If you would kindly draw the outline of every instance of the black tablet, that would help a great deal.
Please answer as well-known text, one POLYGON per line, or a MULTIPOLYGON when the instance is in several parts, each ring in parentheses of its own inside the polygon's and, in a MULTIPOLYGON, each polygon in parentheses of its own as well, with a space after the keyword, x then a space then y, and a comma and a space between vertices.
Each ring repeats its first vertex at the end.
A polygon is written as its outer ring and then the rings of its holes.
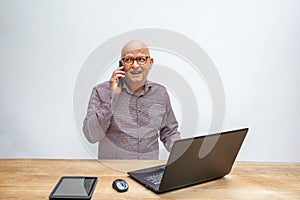
POLYGON ((60 200, 71 199, 75 199, 82 200, 91 199, 94 190, 97 182, 97 177, 93 177, 73 176, 63 176, 59 181, 55 187, 50 194, 49 199, 52 200, 57 200, 62 199, 60 200))

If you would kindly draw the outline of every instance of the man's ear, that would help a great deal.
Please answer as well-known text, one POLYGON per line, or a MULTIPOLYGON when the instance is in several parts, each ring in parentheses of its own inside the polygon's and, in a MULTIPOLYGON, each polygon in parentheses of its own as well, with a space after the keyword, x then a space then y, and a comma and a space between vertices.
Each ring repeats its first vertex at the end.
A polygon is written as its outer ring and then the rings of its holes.
POLYGON ((150 70, 151 69, 154 62, 154 59, 152 58, 150 58, 150 63, 149 61, 150 66, 150 70))

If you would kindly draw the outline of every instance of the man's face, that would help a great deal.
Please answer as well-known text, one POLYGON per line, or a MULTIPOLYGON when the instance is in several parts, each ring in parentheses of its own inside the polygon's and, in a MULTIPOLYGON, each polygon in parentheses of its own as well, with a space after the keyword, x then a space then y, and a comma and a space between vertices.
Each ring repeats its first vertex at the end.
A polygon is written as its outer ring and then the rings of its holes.
POLYGON ((139 49, 127 52, 128 53, 123 54, 122 58, 125 73, 126 82, 131 88, 136 89, 144 85, 146 81, 149 72, 152 67, 153 63, 153 59, 149 57, 149 50, 144 48, 143 49, 139 49), (133 62, 134 63, 130 64, 129 63, 133 61, 133 62))

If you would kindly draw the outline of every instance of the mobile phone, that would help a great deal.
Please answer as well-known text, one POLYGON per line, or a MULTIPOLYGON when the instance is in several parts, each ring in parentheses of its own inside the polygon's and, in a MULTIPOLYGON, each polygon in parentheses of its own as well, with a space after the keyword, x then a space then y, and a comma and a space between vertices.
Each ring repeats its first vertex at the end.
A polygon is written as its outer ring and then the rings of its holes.
MULTIPOLYGON (((118 83, 118 87, 122 87, 124 83, 124 78, 119 78, 118 83)), ((122 62, 123 61, 119 60, 119 67, 123 66, 122 62)), ((121 70, 124 71, 124 68, 121 70)))

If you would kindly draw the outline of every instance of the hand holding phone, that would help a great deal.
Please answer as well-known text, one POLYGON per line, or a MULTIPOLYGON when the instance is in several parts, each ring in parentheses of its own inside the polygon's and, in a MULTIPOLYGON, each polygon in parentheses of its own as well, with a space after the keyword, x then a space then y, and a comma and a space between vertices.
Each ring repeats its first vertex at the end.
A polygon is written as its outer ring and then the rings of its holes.
MULTIPOLYGON (((121 77, 119 78, 118 79, 118 87, 122 87, 124 83, 124 79, 125 78, 121 77)), ((122 67, 123 65, 121 60, 119 60, 119 67, 122 67)), ((123 72, 124 70, 124 66, 122 70, 123 72)))
POLYGON ((121 61, 119 61, 119 66, 114 70, 110 79, 110 90, 114 93, 118 94, 121 93, 121 89, 125 81, 124 77, 125 73, 123 65, 121 61))

